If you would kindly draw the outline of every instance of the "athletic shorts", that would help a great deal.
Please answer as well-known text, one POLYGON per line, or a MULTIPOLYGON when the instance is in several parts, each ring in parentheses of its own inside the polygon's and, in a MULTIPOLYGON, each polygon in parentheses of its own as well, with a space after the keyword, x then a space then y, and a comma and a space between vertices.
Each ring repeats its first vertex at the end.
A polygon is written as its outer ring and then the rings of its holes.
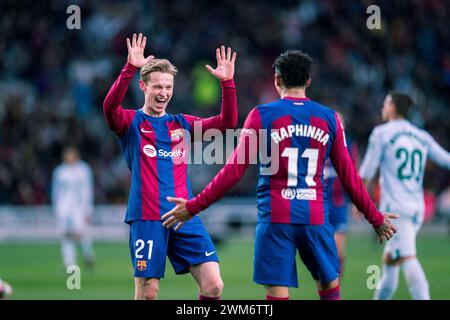
POLYGON ((81 235, 87 232, 88 227, 85 216, 78 214, 74 215, 68 215, 57 217, 57 223, 59 228, 62 233, 67 234, 74 234, 81 235))
POLYGON ((336 247, 334 239, 334 228, 328 223, 321 225, 281 224, 261 222, 257 224, 256 231, 254 262, 254 282, 264 285, 272 285, 292 287, 298 287, 297 271, 296 266, 296 251, 298 249, 301 259, 311 274, 313 278, 325 284, 335 280, 339 275, 339 261, 336 247))
POLYGON ((161 221, 141 220, 130 221, 130 234, 129 245, 132 263, 135 277, 156 278, 163 278, 165 273, 166 257, 168 257, 176 274, 183 274, 189 272, 189 267, 195 265, 212 261, 218 262, 218 257, 213 243, 205 227, 198 216, 196 216, 188 221, 177 231, 165 228, 161 221))
POLYGON ((415 220, 414 217, 408 217, 402 216, 398 219, 391 219, 392 224, 397 228, 397 233, 388 241, 387 241, 384 249, 384 253, 389 254, 390 258, 394 260, 403 257, 414 255, 416 255, 416 236, 421 226, 421 222, 415 220))
POLYGON ((338 207, 333 207, 330 203, 329 206, 329 220, 335 231, 336 232, 344 233, 347 232, 348 228, 348 206, 338 207))

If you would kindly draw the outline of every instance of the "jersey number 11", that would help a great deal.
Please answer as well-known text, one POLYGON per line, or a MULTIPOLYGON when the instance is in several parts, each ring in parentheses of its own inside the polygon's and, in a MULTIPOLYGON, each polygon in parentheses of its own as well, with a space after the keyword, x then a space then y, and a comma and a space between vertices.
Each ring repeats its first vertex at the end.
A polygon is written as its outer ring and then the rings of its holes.
MULTIPOLYGON (((281 155, 283 157, 288 157, 288 177, 287 186, 292 187, 296 187, 298 183, 298 160, 299 148, 288 147, 284 149, 281 155)), ((306 148, 302 154, 302 158, 308 158, 307 176, 305 177, 305 181, 308 187, 312 187, 316 186, 316 182, 314 180, 314 176, 316 175, 319 150, 318 149, 306 148)))

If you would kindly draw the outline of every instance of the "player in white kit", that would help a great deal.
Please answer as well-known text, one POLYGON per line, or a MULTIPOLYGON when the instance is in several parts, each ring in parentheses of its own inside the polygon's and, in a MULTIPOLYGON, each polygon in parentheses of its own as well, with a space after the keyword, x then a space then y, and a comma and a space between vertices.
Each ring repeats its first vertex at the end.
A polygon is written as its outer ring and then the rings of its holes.
POLYGON ((379 288, 375 292, 374 299, 391 299, 396 290, 398 283, 400 267, 402 268, 411 297, 416 300, 430 300, 429 286, 424 271, 416 256, 416 235, 421 226, 424 216, 424 205, 423 178, 426 162, 428 156, 435 162, 441 166, 450 169, 450 154, 444 149, 426 132, 416 127, 405 119, 413 102, 408 96, 397 92, 390 92, 385 98, 381 116, 386 123, 375 127, 370 136, 368 149, 360 170, 360 175, 368 185, 373 178, 378 168, 380 168, 380 184, 381 190, 380 211, 388 211, 400 214, 400 218, 392 221, 398 231, 385 246, 383 260, 383 273, 379 288))
POLYGON ((62 234, 61 248, 65 268, 76 264, 76 243, 80 241, 83 254, 84 261, 88 267, 93 267, 94 261, 94 254, 91 237, 88 230, 93 210, 93 178, 92 171, 88 164, 80 159, 79 151, 73 147, 66 147, 63 152, 63 163, 56 167, 53 173, 52 180, 52 191, 51 196, 52 204, 52 208, 57 218, 58 225, 62 234))

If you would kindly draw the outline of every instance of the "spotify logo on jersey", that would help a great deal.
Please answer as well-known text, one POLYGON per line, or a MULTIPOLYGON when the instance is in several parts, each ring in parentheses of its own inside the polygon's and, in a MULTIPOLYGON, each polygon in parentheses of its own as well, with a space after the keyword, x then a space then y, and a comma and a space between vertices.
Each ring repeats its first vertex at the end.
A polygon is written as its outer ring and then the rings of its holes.
POLYGON ((156 150, 155 147, 149 144, 148 144, 143 147, 143 151, 147 156, 151 157, 155 157, 157 153, 156 154, 156 150))
POLYGON ((175 149, 171 151, 168 151, 161 149, 156 150, 154 146, 149 144, 148 144, 143 147, 143 151, 148 157, 152 158, 157 156, 160 158, 183 158, 187 155, 186 151, 181 148, 179 149, 175 149))

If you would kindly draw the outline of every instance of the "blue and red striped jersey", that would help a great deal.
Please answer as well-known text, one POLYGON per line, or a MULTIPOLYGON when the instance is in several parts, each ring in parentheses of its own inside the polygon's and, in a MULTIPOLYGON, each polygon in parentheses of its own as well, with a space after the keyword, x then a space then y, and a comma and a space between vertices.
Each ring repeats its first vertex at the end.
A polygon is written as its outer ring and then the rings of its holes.
POLYGON ((260 172, 257 187, 258 222, 322 225, 328 218, 328 204, 323 172, 325 162, 329 156, 343 184, 358 209, 365 214, 370 223, 376 227, 382 224, 384 219, 371 200, 349 156, 345 141, 344 131, 335 111, 307 98, 294 98, 286 97, 271 103, 260 105, 251 110, 245 122, 238 145, 224 167, 200 194, 186 203, 186 208, 190 214, 195 214, 204 209, 221 197, 240 179, 248 165, 259 159, 260 165, 260 172), (254 136, 258 136, 257 151, 254 147, 254 136), (266 152, 262 153, 263 145, 266 152))
MULTIPOLYGON (((345 209, 350 204, 350 200, 343 187, 332 164, 331 159, 328 159, 325 164, 324 173, 324 178, 325 178, 327 194, 330 206, 330 208, 345 209)), ((356 144, 352 142, 351 138, 346 136, 347 145, 348 147, 349 153, 354 164, 356 167, 358 164, 358 153, 356 144)))
POLYGON ((131 185, 125 222, 136 220, 160 220, 161 215, 175 206, 166 200, 167 196, 191 198, 192 194, 190 184, 187 175, 188 140, 194 137, 193 130, 195 126, 201 128, 201 132, 214 128, 223 132, 229 128, 235 128, 237 121, 237 114, 236 91, 233 80, 221 81, 222 95, 221 114, 208 118, 203 118, 182 114, 166 114, 160 117, 149 116, 142 110, 125 109, 120 105, 130 82, 138 68, 130 64, 126 64, 121 73, 107 94, 103 106, 104 114, 109 127, 118 137, 121 149, 131 173, 131 185))
POLYGON ((192 194, 187 174, 187 152, 182 129, 190 131, 190 125, 183 115, 176 115, 166 114, 161 117, 154 117, 146 115, 142 110, 137 110, 132 122, 125 135, 119 137, 121 149, 131 173, 131 186, 126 217, 126 221, 139 220, 160 220, 161 215, 175 206, 165 198, 169 196, 191 198, 192 194))

